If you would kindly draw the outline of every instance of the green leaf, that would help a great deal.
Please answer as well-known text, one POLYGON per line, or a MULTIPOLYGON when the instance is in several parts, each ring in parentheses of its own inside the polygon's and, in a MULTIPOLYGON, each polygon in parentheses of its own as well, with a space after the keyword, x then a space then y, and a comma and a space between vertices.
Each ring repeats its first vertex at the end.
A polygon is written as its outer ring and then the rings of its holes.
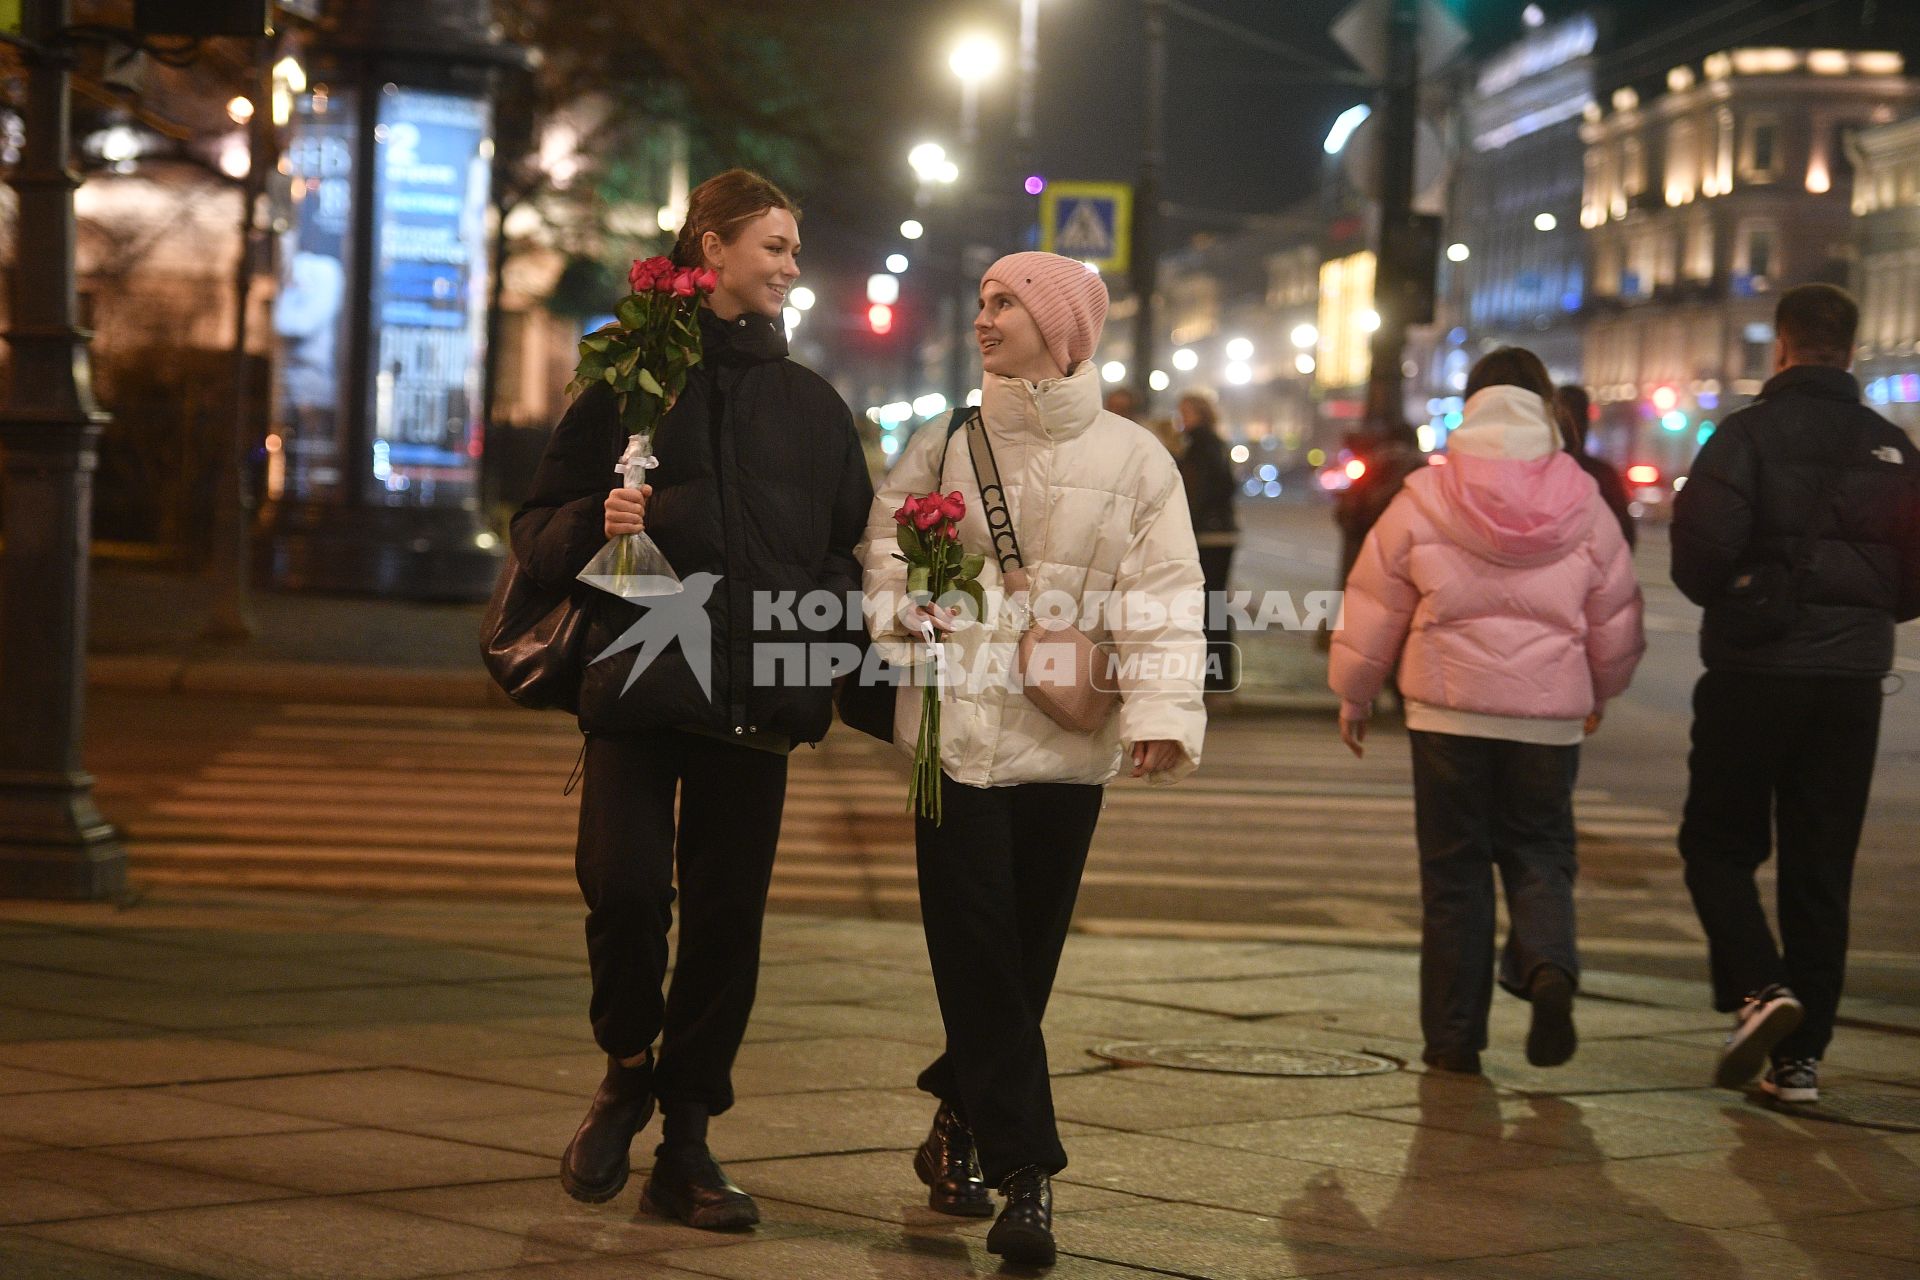
POLYGON ((630 295, 618 304, 615 313, 621 325, 628 329, 639 329, 646 323, 648 308, 646 302, 638 295, 630 295))
POLYGON ((957 589, 964 593, 973 603, 975 608, 977 617, 985 617, 985 604, 984 591, 980 583, 976 581, 965 581, 957 584, 957 589))
POLYGON ((639 365, 641 354, 637 349, 628 352, 616 361, 613 366, 623 380, 632 380, 639 365))
POLYGON ((605 353, 614 341, 614 336, 604 331, 596 331, 582 340, 580 346, 583 357, 588 353, 605 353))
POLYGON ((919 563, 924 560, 925 552, 918 534, 907 524, 899 524, 896 530, 897 545, 905 552, 910 563, 919 563))
POLYGON ((644 368, 639 368, 637 374, 638 385, 644 390, 664 399, 666 394, 664 389, 650 371, 644 368))
POLYGON ((975 581, 983 570, 985 562, 985 555, 976 553, 967 555, 961 560, 958 572, 959 578, 963 581, 975 581))
POLYGON ((659 416, 659 401, 643 393, 635 392, 625 397, 621 407, 621 420, 623 428, 628 434, 633 434, 651 431, 659 416))

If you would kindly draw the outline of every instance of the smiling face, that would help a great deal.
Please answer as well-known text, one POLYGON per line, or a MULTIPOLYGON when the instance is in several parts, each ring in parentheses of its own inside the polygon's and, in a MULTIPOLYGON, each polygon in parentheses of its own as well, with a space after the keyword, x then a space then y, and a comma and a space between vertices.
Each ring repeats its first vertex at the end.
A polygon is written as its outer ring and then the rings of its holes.
POLYGON ((716 315, 730 321, 746 311, 778 319, 782 312, 790 287, 799 274, 797 261, 800 245, 797 223, 790 210, 774 207, 741 224, 737 236, 725 242, 717 232, 708 231, 701 242, 708 266, 716 273, 718 284, 709 302, 716 315))
POLYGON ((1049 351, 1032 315, 1009 289, 998 281, 990 279, 983 283, 980 298, 980 310, 974 323, 974 331, 982 356, 983 369, 988 373, 1035 382, 1063 377, 1065 373, 1049 351))

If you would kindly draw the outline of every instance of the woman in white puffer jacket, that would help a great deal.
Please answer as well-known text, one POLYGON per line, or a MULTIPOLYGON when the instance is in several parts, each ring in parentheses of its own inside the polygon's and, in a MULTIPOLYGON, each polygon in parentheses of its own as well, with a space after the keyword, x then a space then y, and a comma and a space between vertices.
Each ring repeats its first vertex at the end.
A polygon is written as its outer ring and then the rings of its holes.
MULTIPOLYGON (((1100 729, 1082 734, 1056 725, 1015 682, 977 676, 1010 669, 1026 614, 1007 604, 965 432, 932 423, 911 440, 875 499, 862 554, 869 627, 884 657, 905 664, 922 617, 944 630, 955 680, 942 711, 943 821, 918 820, 916 838, 922 912, 948 1050, 920 1076, 919 1086, 942 1103, 915 1164, 937 1211, 981 1217, 993 1211, 985 1187, 1000 1186, 1007 1203, 987 1243, 1011 1261, 1052 1262, 1049 1177, 1066 1165, 1053 1115, 1041 1023, 1101 804, 1103 786, 1129 762, 1134 776, 1170 784, 1198 767, 1203 735, 1203 577, 1179 474, 1167 450, 1142 427, 1103 409, 1092 358, 1108 302, 1101 279, 1074 259, 1030 251, 1002 258, 985 274, 975 332, 983 355, 982 419, 1029 581, 1029 603, 1066 604, 1083 611, 1075 621, 1094 641, 1111 640, 1120 656, 1120 705, 1100 729), (985 555, 986 615, 973 621, 934 608, 923 615, 907 597, 906 566, 895 557, 895 513, 908 495, 959 490, 967 506, 958 531, 967 551, 985 555)), ((899 695, 895 741, 913 750, 922 692, 909 686, 899 695)))

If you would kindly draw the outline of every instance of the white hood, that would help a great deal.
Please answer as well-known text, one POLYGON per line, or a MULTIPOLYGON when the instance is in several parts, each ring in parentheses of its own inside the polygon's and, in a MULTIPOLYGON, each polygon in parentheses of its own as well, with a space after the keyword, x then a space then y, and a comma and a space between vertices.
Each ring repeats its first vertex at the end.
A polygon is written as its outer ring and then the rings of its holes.
POLYGON ((1531 461, 1560 450, 1559 431, 1539 394, 1509 384, 1485 387, 1465 402, 1462 424, 1448 435, 1447 452, 1478 457, 1531 461))

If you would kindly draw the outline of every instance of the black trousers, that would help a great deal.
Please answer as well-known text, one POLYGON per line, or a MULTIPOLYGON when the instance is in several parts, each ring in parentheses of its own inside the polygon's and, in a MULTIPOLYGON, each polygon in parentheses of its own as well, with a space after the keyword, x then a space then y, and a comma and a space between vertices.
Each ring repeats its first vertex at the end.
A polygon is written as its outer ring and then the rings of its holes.
POLYGON ((921 1074, 917 1086, 952 1106, 971 1126, 986 1181, 995 1186, 1016 1169, 1035 1164, 1057 1173, 1067 1162, 1055 1124, 1042 1023, 1101 805, 1102 788, 1096 785, 1040 784, 979 788, 943 779, 943 824, 917 819, 916 838, 920 902, 932 971, 946 1034, 946 1051, 921 1074))
POLYGON ((1882 700, 1878 678, 1814 678, 1707 671, 1695 686, 1689 788, 1678 840, 1688 887, 1707 937, 1715 1008, 1735 1010, 1746 995, 1778 982, 1787 984, 1806 1007, 1802 1025, 1774 1050, 1778 1058, 1819 1058, 1829 1044, 1844 979, 1852 870, 1864 821, 1877 747, 1882 700), (1781 946, 1777 946, 1754 877, 1776 843, 1779 856, 1777 894, 1781 946))
POLYGON ((755 995, 762 924, 786 788, 787 758, 695 734, 661 731, 643 734, 588 736, 575 870, 587 905, 586 936, 592 983, 590 1014, 596 1042, 619 1059, 637 1056, 662 1038, 653 1075, 655 1092, 664 1107, 693 1102, 718 1115, 733 1104, 730 1070, 747 1024, 755 995), (680 933, 671 989, 662 999, 676 877, 680 901, 680 933))
POLYGON ((1422 894, 1421 1017, 1428 1048, 1476 1052, 1485 1047, 1493 984, 1496 911, 1494 872, 1497 866, 1508 903, 1509 934, 1499 962, 1500 985, 1523 998, 1538 967, 1552 964, 1577 980, 1574 889, 1577 865, 1572 795, 1578 769, 1579 747, 1544 745, 1410 730, 1422 894))
POLYGON ((1204 629, 1207 648, 1207 672, 1205 687, 1207 692, 1225 691, 1237 686, 1235 654, 1231 644, 1231 628, 1223 610, 1230 577, 1231 565, 1236 548, 1232 546, 1199 547, 1198 555, 1207 598, 1207 612, 1204 629), (1216 619, 1215 602, 1220 602, 1220 611, 1216 619))

